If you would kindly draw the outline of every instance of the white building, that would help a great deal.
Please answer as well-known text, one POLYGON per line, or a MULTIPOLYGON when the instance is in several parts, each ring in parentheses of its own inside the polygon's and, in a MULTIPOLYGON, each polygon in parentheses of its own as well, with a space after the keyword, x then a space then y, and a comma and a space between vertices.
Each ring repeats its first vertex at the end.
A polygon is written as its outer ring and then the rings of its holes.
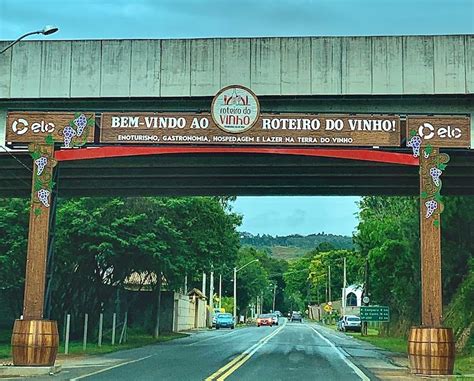
POLYGON ((342 289, 342 295, 341 299, 346 301, 343 304, 343 306, 350 307, 360 307, 362 304, 363 285, 359 284, 354 284, 342 289))

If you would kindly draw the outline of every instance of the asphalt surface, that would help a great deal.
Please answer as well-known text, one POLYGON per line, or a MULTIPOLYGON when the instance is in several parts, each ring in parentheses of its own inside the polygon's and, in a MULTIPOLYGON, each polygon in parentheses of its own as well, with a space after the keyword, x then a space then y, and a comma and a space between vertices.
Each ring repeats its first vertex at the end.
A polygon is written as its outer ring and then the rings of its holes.
POLYGON ((284 319, 280 319, 280 325, 271 327, 250 327, 235 329, 206 330, 170 342, 114 353, 107 355, 67 361, 62 364, 63 368, 62 372, 54 376, 35 378, 35 380, 163 380, 184 381, 201 380, 273 380, 329 380, 378 380, 369 368, 374 364, 386 364, 386 358, 366 343, 359 342, 349 337, 314 324, 288 322, 284 319))

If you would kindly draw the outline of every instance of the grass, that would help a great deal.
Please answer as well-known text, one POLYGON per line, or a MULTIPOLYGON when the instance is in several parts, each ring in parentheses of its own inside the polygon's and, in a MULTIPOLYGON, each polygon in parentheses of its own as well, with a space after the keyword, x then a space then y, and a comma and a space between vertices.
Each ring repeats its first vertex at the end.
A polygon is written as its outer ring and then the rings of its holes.
MULTIPOLYGON (((391 337, 379 336, 378 329, 368 328, 368 336, 363 336, 359 333, 349 332, 345 333, 355 338, 369 343, 379 348, 392 352, 407 355, 407 339, 402 337, 391 337)), ((474 354, 456 355, 454 373, 458 375, 470 375, 474 374, 474 354)), ((326 325, 326 327, 336 330, 336 325, 326 325)))
MULTIPOLYGON (((188 336, 188 335, 181 333, 167 333, 162 335, 156 339, 152 337, 147 333, 141 330, 129 329, 128 334, 128 340, 125 344, 111 346, 110 342, 110 338, 105 337, 102 346, 98 347, 97 343, 89 342, 85 351, 83 351, 82 341, 71 341, 69 344, 69 355, 96 355, 110 353, 118 351, 140 347, 153 344, 160 343, 188 336)), ((11 332, 0 331, 0 358, 7 359, 11 357, 11 353, 10 342, 11 332)), ((58 354, 62 357, 64 355, 64 343, 60 343, 58 354)))
POLYGON ((307 250, 301 248, 290 246, 272 246, 271 248, 270 246, 271 252, 273 257, 277 259, 288 260, 290 260, 302 257, 305 254, 307 250))
POLYGON ((378 330, 370 328, 368 330, 368 336, 363 336, 359 333, 350 332, 349 335, 357 339, 371 343, 373 345, 391 352, 407 354, 407 339, 402 337, 392 337, 378 336, 378 330))

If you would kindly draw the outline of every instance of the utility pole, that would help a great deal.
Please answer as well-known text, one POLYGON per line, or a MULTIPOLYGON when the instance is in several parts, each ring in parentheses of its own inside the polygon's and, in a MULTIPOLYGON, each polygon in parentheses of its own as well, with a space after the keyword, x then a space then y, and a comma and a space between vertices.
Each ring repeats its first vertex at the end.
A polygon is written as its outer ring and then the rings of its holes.
POLYGON ((236 285, 237 277, 237 269, 238 268, 234 267, 233 276, 233 297, 234 295, 233 302, 234 306, 233 307, 234 323, 236 324, 238 323, 237 318, 237 300, 236 302, 237 294, 237 289, 236 285))
POLYGON ((206 296, 206 273, 203 272, 202 279, 202 290, 201 290, 204 296, 206 296))
POLYGON ((210 273, 210 277, 209 294, 209 304, 212 310, 214 309, 213 297, 214 291, 214 273, 212 270, 210 273))
POLYGON ((347 304, 346 295, 347 282, 346 273, 346 257, 344 257, 343 260, 343 292, 342 299, 343 297, 342 303, 343 315, 346 315, 346 302, 347 304))
POLYGON ((276 311, 275 310, 275 306, 276 294, 277 285, 275 283, 273 293, 273 305, 272 305, 273 307, 272 312, 276 311))
POLYGON ((329 264, 328 269, 328 292, 329 302, 332 302, 331 285, 331 267, 329 264))
MULTIPOLYGON (((365 263, 365 271, 364 278, 365 276, 364 284, 364 288, 363 297, 369 296, 369 292, 368 275, 368 258, 366 258, 365 263)), ((368 336, 367 335, 367 330, 368 326, 366 321, 364 321, 363 323, 362 321, 361 334, 362 335, 368 336)), ((370 302, 368 303, 362 303, 366 306, 368 306, 370 302)))
POLYGON ((220 274, 219 277, 219 309, 223 308, 222 307, 222 274, 220 274))
POLYGON ((184 294, 187 295, 188 283, 188 277, 189 276, 185 275, 184 282, 184 294))

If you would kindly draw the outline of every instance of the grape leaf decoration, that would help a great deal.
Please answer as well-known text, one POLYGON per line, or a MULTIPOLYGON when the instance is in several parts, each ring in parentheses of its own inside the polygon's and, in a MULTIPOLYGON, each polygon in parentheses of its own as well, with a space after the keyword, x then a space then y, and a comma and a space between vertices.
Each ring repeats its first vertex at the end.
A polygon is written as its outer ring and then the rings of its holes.
POLYGON ((47 135, 45 139, 45 143, 49 145, 54 145, 54 139, 50 133, 49 135, 47 135))
POLYGON ((423 152, 424 157, 427 159, 428 159, 433 150, 433 147, 431 145, 427 145, 423 152))

